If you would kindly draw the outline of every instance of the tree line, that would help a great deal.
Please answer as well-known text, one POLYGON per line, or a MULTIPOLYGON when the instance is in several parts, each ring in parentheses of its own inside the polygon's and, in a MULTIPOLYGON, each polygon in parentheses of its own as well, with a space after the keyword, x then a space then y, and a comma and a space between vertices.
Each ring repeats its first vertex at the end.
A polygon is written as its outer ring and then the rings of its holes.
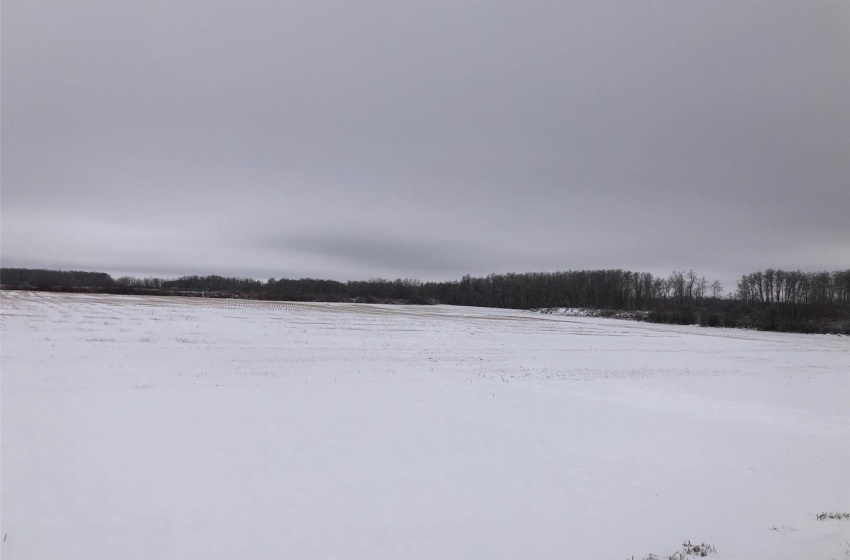
POLYGON ((121 277, 114 279, 107 273, 13 268, 1 268, 0 283, 4 289, 99 292, 103 293, 221 297, 298 301, 435 304, 523 309, 574 307, 595 309, 601 312, 625 312, 635 319, 656 322, 803 332, 836 332, 850 334, 850 270, 830 272, 806 272, 769 269, 742 276, 734 291, 723 294, 724 288, 718 281, 710 281, 693 270, 674 271, 667 277, 618 269, 494 274, 483 277, 465 276, 458 281, 424 282, 414 279, 347 281, 305 278, 261 280, 218 276, 185 276, 173 279, 121 277))
POLYGON ((781 304, 790 305, 810 304, 827 306, 850 307, 850 270, 830 272, 804 273, 798 271, 768 270, 743 276, 738 284, 737 298, 752 304, 771 305, 781 304))

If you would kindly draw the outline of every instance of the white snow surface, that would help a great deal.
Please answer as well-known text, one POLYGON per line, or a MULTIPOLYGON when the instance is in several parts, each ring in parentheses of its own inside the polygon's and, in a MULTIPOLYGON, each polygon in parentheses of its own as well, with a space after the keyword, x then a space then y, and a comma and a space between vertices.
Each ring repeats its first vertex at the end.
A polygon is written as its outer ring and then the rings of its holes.
POLYGON ((4 559, 230 559, 234 558, 491 559, 623 559, 672 554, 686 540, 714 544, 714 558, 835 559, 850 557, 850 520, 816 520, 821 511, 850 511, 850 338, 837 336, 778 334, 443 306, 392 306, 2 292, 2 555, 4 559))

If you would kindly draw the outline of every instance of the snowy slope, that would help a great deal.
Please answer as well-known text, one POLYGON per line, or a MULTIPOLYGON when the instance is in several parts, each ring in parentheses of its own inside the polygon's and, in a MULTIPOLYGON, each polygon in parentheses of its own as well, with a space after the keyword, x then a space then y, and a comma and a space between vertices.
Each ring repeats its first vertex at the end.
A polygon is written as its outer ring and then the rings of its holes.
POLYGON ((850 339, 661 325, 472 308, 283 303, 5 292, 2 297, 2 549, 3 559, 300 558, 638 558, 675 552, 686 539, 714 544, 717 558, 824 559, 850 557, 850 520, 816 520, 821 511, 850 511, 850 339))

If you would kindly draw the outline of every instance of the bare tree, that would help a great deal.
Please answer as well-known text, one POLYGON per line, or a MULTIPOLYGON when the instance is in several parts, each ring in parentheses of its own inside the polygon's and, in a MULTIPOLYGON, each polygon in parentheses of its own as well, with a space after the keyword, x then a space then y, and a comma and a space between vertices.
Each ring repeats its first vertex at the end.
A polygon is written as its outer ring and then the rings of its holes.
POLYGON ((710 286, 712 297, 715 299, 721 297, 722 292, 723 288, 722 284, 716 279, 710 286))

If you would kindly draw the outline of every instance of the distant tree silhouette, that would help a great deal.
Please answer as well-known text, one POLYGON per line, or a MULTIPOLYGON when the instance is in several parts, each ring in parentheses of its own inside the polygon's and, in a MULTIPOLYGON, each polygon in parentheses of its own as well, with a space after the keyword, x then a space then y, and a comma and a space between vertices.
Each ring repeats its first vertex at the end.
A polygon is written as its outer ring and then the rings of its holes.
POLYGON ((172 279, 122 277, 114 280, 106 273, 12 268, 1 268, 0 283, 6 289, 69 291, 209 297, 226 297, 302 301, 347 301, 367 303, 428 303, 521 309, 568 307, 590 308, 602 311, 628 311, 635 318, 658 322, 813 332, 850 332, 850 270, 808 273, 770 269, 741 276, 734 294, 721 299, 723 287, 718 280, 710 283, 693 270, 672 272, 668 278, 655 277, 650 273, 616 269, 494 274, 477 278, 467 274, 458 281, 424 283, 414 278, 390 280, 375 278, 365 281, 341 281, 309 278, 260 280, 217 276, 188 276, 172 279))

